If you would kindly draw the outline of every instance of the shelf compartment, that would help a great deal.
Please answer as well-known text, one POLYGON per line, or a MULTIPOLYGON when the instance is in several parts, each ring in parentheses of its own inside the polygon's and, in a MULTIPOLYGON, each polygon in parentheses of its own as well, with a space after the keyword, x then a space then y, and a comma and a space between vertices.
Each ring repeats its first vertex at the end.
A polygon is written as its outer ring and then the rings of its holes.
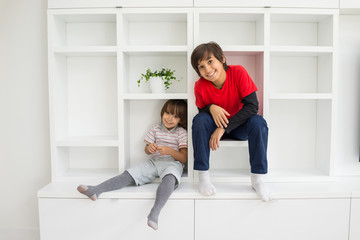
POLYGON ((220 46, 227 45, 264 45, 264 14, 248 13, 199 13, 199 36, 200 43, 208 42, 213 41, 217 42, 220 46))
POLYGON ((161 118, 160 113, 163 106, 167 99, 141 99, 135 100, 133 99, 123 100, 124 115, 123 119, 125 127, 123 135, 124 151, 121 157, 124 161, 124 169, 134 166, 149 159, 149 155, 144 152, 145 144, 144 139, 147 133, 154 124, 161 122, 161 118))
POLYGON ((228 139, 224 139, 220 141, 220 147, 248 147, 248 141, 236 140, 228 139))
POLYGON ((123 41, 125 46, 151 46, 174 45, 187 45, 187 40, 188 32, 187 28, 188 24, 188 17, 186 13, 123 13, 123 23, 124 37, 123 41))
POLYGON ((324 14, 270 14, 270 44, 273 45, 296 46, 333 46, 333 16, 324 14))
POLYGON ((50 97, 53 105, 52 116, 54 117, 55 129, 55 139, 66 139, 70 137, 80 137, 103 136, 112 137, 118 135, 117 116, 117 97, 116 56, 95 57, 91 57, 55 55, 50 68, 52 72, 50 82, 50 97))
POLYGON ((263 111, 264 89, 264 52, 260 51, 260 52, 255 51, 253 52, 244 51, 246 52, 239 51, 235 51, 228 48, 229 51, 224 51, 224 56, 225 54, 227 65, 241 65, 245 68, 252 79, 258 88, 258 91, 256 92, 259 103, 259 109, 258 114, 263 115, 263 111))
POLYGON ((295 94, 294 96, 298 96, 297 94, 328 94, 323 96, 328 96, 332 93, 333 71, 333 53, 296 53, 292 52, 288 53, 280 52, 272 52, 270 55, 270 94, 295 94))
POLYGON ((320 172, 325 176, 331 175, 331 146, 332 124, 331 118, 332 114, 332 100, 322 99, 315 100, 311 99, 305 100, 270 100, 270 109, 269 130, 268 157, 269 165, 273 169, 289 169, 300 170, 306 172, 316 171, 320 172))
POLYGON ((117 32, 116 27, 116 14, 56 14, 54 15, 49 15, 49 22, 53 24, 52 35, 52 44, 55 46, 117 46, 116 34, 117 32))
MULTIPOLYGON (((211 151, 209 163, 210 163, 210 171, 211 179, 216 182, 235 182, 239 181, 240 182, 244 181, 244 176, 248 176, 246 177, 249 178, 250 173, 249 152, 248 147, 244 145, 240 146, 236 146, 232 143, 231 146, 225 146, 227 145, 224 141, 220 141, 220 148, 215 151, 211 151)), ((242 144, 245 141, 241 141, 242 144)))
POLYGON ((149 83, 142 82, 139 87, 137 82, 143 72, 144 74, 149 67, 153 71, 157 70, 161 70, 163 68, 168 68, 175 71, 175 76, 179 81, 173 81, 166 93, 176 93, 187 94, 187 52, 170 52, 166 53, 158 52, 138 52, 134 53, 132 52, 128 52, 123 54, 123 66, 124 70, 123 79, 123 93, 139 94, 142 93, 150 93, 150 88, 149 83))
POLYGON ((56 163, 55 173, 52 175, 56 178, 63 179, 68 179, 68 180, 76 178, 84 179, 88 180, 93 179, 106 179, 114 176, 119 174, 118 153, 118 147, 88 147, 70 146, 68 147, 56 147, 56 151, 55 155, 56 163))

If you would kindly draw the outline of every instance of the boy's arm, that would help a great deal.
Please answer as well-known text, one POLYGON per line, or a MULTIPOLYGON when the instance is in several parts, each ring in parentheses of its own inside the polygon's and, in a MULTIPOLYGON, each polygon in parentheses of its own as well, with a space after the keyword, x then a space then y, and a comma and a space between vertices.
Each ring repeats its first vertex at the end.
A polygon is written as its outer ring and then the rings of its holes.
POLYGON ((180 148, 179 151, 177 151, 174 149, 170 147, 166 146, 158 146, 157 148, 158 152, 162 155, 169 155, 175 159, 183 164, 185 164, 187 161, 188 152, 187 147, 180 148))
POLYGON ((205 112, 210 114, 210 109, 211 105, 212 105, 214 104, 210 104, 208 105, 203 108, 198 108, 199 112, 205 112))
POLYGON ((230 118, 229 117, 229 122, 226 128, 225 129, 227 133, 231 132, 234 129, 246 122, 248 118, 256 114, 257 114, 259 106, 258 100, 255 91, 247 96, 242 99, 243 107, 239 110, 240 111, 230 118))
POLYGON ((226 128, 229 121, 228 122, 227 116, 231 116, 230 115, 226 110, 221 107, 216 105, 217 104, 211 104, 201 109, 198 110, 201 112, 205 112, 210 113, 217 127, 222 128, 226 128))

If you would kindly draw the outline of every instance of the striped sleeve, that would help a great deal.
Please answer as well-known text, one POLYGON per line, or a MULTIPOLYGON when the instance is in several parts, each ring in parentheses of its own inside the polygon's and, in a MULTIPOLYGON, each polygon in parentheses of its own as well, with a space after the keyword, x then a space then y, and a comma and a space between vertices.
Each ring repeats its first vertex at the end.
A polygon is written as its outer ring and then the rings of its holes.
POLYGON ((179 136, 178 134, 179 142, 179 149, 183 148, 187 148, 188 144, 188 137, 187 132, 184 128, 180 128, 179 131, 179 136))
POLYGON ((153 125, 149 131, 148 131, 144 140, 146 142, 150 144, 153 143, 155 143, 156 126, 157 125, 153 125))

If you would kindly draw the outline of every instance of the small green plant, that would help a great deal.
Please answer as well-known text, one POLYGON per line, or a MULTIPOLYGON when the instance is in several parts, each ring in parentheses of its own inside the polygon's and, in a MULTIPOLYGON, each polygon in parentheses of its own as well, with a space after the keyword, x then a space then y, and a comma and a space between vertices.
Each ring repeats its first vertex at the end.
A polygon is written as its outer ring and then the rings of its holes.
POLYGON ((141 76, 139 80, 137 82, 139 88, 141 81, 143 81, 148 82, 151 77, 160 77, 164 81, 165 89, 165 90, 169 89, 170 85, 171 85, 173 80, 176 81, 178 81, 174 75, 175 71, 176 70, 172 70, 163 68, 159 71, 157 70, 153 72, 148 67, 145 74, 141 74, 141 76))

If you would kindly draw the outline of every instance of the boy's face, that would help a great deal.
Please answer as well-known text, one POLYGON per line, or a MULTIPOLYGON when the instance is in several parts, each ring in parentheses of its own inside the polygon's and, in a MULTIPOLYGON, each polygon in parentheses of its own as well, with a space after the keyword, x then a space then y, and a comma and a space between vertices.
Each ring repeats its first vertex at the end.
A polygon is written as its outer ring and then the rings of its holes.
POLYGON ((203 60, 199 62, 198 68, 201 76, 205 79, 211 82, 216 85, 216 83, 222 83, 226 78, 226 73, 224 69, 223 64, 225 61, 225 57, 223 57, 223 61, 222 62, 215 58, 213 54, 210 54, 208 58, 203 60))
POLYGON ((167 129, 170 130, 175 127, 180 123, 180 117, 176 115, 170 113, 166 111, 163 114, 162 118, 162 122, 167 129))

